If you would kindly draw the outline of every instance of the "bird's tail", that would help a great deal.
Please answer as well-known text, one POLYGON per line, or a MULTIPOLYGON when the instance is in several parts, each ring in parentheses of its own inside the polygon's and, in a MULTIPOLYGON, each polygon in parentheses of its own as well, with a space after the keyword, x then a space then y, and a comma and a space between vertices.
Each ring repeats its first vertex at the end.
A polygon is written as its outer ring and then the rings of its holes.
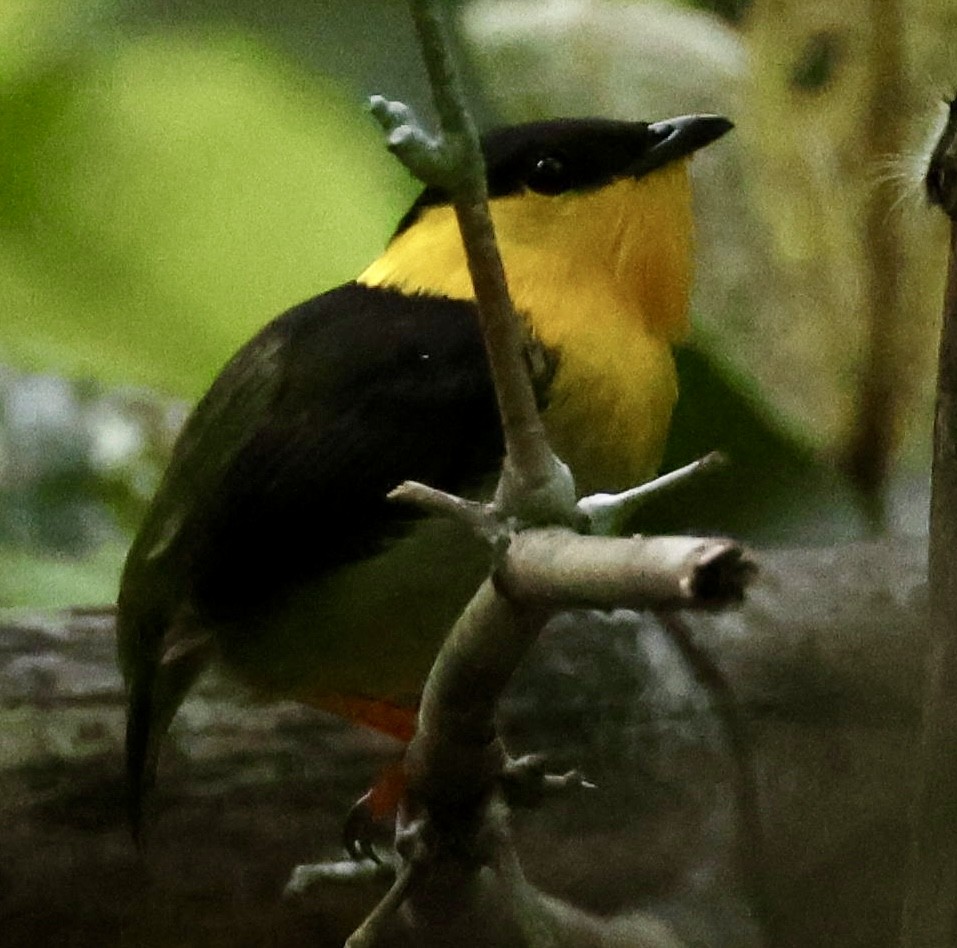
POLYGON ((155 783, 161 742, 187 693, 210 660, 211 650, 207 636, 186 637, 176 622, 170 622, 166 616, 136 617, 121 604, 117 624, 120 657, 127 688, 127 716, 125 742, 128 818, 132 835, 137 845, 142 845, 146 801, 155 783))
POLYGON ((155 730, 153 724, 154 690, 152 678, 139 674, 128 682, 127 713, 125 743, 126 788, 127 816, 132 836, 138 846, 142 844, 143 817, 145 800, 155 781, 158 742, 154 736, 155 730))

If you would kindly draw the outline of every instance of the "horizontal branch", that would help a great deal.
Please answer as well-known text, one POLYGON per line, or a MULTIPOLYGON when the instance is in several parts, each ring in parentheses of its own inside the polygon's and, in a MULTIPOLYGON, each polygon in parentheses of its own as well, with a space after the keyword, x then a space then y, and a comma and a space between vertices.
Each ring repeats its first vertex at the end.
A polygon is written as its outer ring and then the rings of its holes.
POLYGON ((410 747, 406 761, 416 780, 424 773, 439 796, 455 798, 449 786, 469 792, 500 776, 501 752, 493 740, 496 703, 548 616, 562 608, 684 607, 707 608, 738 602, 757 568, 739 545, 727 540, 676 536, 618 538, 586 537, 561 527, 524 530, 514 535, 490 582, 483 584, 456 623, 438 655, 421 698, 418 732, 410 747))
POLYGON ((561 527, 523 531, 514 537, 495 575, 497 589, 509 598, 529 606, 541 607, 650 608, 672 607, 710 608, 739 602, 757 567, 740 545, 730 540, 679 536, 615 538, 582 536, 561 527))

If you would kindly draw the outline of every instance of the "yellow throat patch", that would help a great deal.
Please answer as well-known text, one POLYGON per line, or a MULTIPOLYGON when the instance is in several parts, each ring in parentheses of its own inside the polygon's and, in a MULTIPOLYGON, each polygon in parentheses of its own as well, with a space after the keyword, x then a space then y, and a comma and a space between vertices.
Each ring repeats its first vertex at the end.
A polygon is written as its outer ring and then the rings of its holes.
MULTIPOLYGON (((571 466, 581 492, 622 489, 651 476, 659 465, 678 389, 671 346, 686 335, 692 271, 693 229, 688 160, 674 162, 637 180, 625 177, 598 189, 549 196, 528 192, 491 200, 490 208, 513 302, 535 338, 559 357, 543 418, 555 451, 571 466)), ((424 208, 413 224, 394 239, 383 254, 359 276, 358 283, 456 299, 475 298, 453 209, 443 205, 424 208)))

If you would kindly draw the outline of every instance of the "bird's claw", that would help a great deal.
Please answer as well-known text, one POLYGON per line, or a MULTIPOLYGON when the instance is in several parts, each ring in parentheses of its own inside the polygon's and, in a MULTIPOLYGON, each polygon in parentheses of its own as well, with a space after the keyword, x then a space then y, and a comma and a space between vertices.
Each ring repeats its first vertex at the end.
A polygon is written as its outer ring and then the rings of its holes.
POLYGON ((351 807, 344 823, 342 840, 345 851, 356 862, 368 860, 381 865, 382 861, 373 844, 373 839, 380 827, 374 816, 370 805, 373 791, 371 790, 361 796, 351 807))

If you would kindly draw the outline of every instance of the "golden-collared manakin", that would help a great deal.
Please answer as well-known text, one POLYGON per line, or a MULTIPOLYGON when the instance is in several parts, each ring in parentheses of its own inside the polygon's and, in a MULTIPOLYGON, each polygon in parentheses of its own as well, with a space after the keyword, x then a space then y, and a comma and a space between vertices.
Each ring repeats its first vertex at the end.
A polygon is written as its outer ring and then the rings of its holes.
MULTIPOLYGON (((387 492, 406 479, 478 497, 493 490, 504 447, 462 243, 448 195, 428 186, 405 215, 384 252, 355 280, 294 307, 267 325, 230 360, 186 421, 161 484, 126 560, 119 596, 119 654, 128 689, 127 755, 134 825, 139 822, 143 793, 153 781, 160 741, 198 673, 214 657, 262 696, 290 698, 409 739, 421 687, 443 638, 489 568, 488 551, 465 527, 386 500, 387 492)), ((547 434, 583 492, 623 489, 653 476, 661 458, 677 390, 672 348, 688 331, 693 229, 688 157, 732 128, 721 116, 692 115, 654 123, 569 118, 507 127, 483 137, 491 211, 513 301, 539 354, 534 379, 547 434)))

